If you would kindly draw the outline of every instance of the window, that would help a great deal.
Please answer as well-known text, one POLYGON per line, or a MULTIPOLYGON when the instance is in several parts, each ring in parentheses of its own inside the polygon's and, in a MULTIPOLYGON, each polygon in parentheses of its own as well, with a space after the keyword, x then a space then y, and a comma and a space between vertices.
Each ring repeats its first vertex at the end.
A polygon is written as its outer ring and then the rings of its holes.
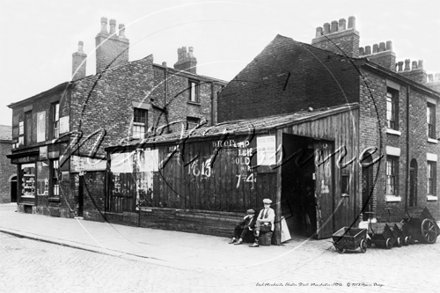
POLYGON ((436 194, 436 162, 434 161, 428 161, 427 170, 427 194, 435 196, 436 194))
POLYGON ((19 131, 18 146, 24 145, 24 121, 20 121, 19 124, 19 131))
POLYGON ((47 162, 45 161, 39 161, 41 162, 37 162, 37 194, 41 196, 45 196, 49 195, 49 166, 47 162))
POLYGON ((435 119, 435 105, 430 103, 427 103, 427 132, 428 138, 436 139, 435 119))
POLYGON ((54 160, 51 160, 50 163, 51 188, 50 195, 52 197, 59 197, 59 183, 58 179, 59 171, 59 163, 58 159, 54 160))
MULTIPOLYGON (((341 177, 341 193, 344 197, 345 196, 349 195, 349 173, 347 172, 342 172, 341 177)), ((344 168, 343 170, 345 170, 344 168)))
POLYGON ((59 136, 60 130, 59 111, 59 103, 55 103, 51 105, 52 131, 52 137, 54 138, 58 138, 59 136))
POLYGON ((24 143, 25 145, 29 145, 31 143, 32 139, 32 111, 27 111, 29 112, 25 112, 24 131, 24 143))
POLYGON ((35 195, 35 165, 36 164, 33 163, 29 164, 22 164, 20 168, 21 170, 21 182, 22 180, 21 189, 21 194, 22 198, 25 197, 34 197, 35 195))
POLYGON ((387 89, 386 100, 386 113, 387 127, 391 129, 398 130, 398 100, 399 92, 393 89, 389 88, 387 89))
POLYGON ((187 119, 187 129, 190 130, 196 128, 197 126, 200 122, 200 118, 196 117, 192 117, 188 116, 187 119))
POLYGON ((134 114, 133 123, 132 134, 133 138, 138 138, 143 139, 145 135, 148 125, 148 111, 144 109, 136 108, 134 108, 134 114))
POLYGON ((199 103, 199 86, 198 82, 194 81, 189 81, 189 100, 190 102, 199 103))
POLYGON ((398 195, 397 193, 398 181, 398 157, 391 156, 387 156, 386 167, 386 194, 389 195, 398 195))

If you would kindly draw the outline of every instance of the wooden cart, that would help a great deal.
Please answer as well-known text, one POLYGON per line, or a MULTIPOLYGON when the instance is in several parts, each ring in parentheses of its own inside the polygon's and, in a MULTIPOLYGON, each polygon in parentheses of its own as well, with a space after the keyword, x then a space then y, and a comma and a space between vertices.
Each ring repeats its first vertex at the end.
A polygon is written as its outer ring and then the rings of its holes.
POLYGON ((410 235, 414 242, 415 241, 431 244, 435 243, 437 238, 440 233, 440 230, 435 220, 432 216, 428 209, 425 207, 421 213, 419 217, 410 217, 403 220, 403 231, 409 235, 410 235))
POLYGON ((387 223, 370 223, 369 225, 369 229, 368 233, 370 238, 369 240, 369 244, 378 247, 384 247, 390 250, 395 243, 397 239, 394 234, 392 229, 391 229, 387 223))
POLYGON ((347 250, 356 250, 358 247, 362 253, 365 253, 367 249, 366 237, 367 233, 367 229, 353 228, 347 227, 343 227, 332 235, 333 241, 335 248, 339 253, 343 253, 347 250))

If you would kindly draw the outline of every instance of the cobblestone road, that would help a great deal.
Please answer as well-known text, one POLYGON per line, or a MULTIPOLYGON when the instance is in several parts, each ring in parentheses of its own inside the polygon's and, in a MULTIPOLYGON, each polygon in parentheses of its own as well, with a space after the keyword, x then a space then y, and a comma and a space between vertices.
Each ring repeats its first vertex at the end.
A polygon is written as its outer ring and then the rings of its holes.
MULTIPOLYGON (((252 260, 253 265, 249 267, 235 267, 208 269, 180 269, 152 264, 140 259, 127 259, 16 237, 0 232, 0 292, 162 292, 388 292, 440 292, 438 269, 440 250, 439 242, 433 245, 414 245, 390 250, 378 249, 369 249, 366 254, 354 253, 337 254, 326 242, 313 242, 293 250, 287 249, 285 256, 259 264, 257 260, 252 260)), ((225 249, 251 249, 244 246, 234 247, 225 244, 225 249)))

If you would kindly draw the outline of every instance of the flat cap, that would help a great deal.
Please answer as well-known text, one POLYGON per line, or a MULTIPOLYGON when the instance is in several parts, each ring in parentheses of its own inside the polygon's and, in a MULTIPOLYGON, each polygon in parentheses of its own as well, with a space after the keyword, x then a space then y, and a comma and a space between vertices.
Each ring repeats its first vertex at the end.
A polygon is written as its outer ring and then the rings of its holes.
POLYGON ((249 214, 255 214, 255 210, 251 209, 249 209, 247 210, 247 214, 251 215, 249 214))
POLYGON ((266 204, 271 204, 272 202, 270 199, 266 198, 267 199, 263 199, 263 203, 266 204))

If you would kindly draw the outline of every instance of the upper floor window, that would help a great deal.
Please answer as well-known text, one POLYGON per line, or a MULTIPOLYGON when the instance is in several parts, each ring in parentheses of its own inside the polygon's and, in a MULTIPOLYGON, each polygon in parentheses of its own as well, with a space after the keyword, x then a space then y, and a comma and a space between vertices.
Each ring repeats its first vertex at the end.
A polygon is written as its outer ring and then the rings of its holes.
POLYGON ((386 167, 386 194, 389 195, 398 195, 397 193, 398 181, 398 159, 400 158, 393 156, 387 156, 386 167))
POLYGON ((53 103, 51 106, 52 125, 52 136, 53 138, 57 138, 59 137, 60 129, 60 125, 59 112, 60 108, 59 107, 59 103, 53 103))
POLYGON ((436 162, 434 161, 428 161, 427 168, 427 194, 435 196, 436 194, 436 162))
POLYGON ((427 132, 428 138, 436 139, 436 135, 435 118, 436 120, 435 113, 435 104, 427 103, 427 132))
POLYGON ((19 124, 19 131, 18 146, 24 145, 24 121, 20 121, 19 124))
POLYGON ((133 138, 138 138, 143 139, 145 135, 148 125, 148 111, 144 109, 136 108, 134 108, 133 126, 132 130, 132 134, 133 138))
POLYGON ((198 103, 200 102, 199 97, 199 86, 198 82, 189 80, 189 101, 193 102, 198 103))
POLYGON ((399 92, 391 88, 387 88, 386 101, 386 113, 387 127, 391 129, 398 130, 398 102, 399 92))
POLYGON ((196 117, 192 117, 188 116, 187 119, 187 129, 194 129, 200 122, 200 118, 196 117))
POLYGON ((27 111, 29 112, 25 112, 24 127, 24 143, 25 145, 29 145, 31 143, 32 139, 32 111, 27 111))

